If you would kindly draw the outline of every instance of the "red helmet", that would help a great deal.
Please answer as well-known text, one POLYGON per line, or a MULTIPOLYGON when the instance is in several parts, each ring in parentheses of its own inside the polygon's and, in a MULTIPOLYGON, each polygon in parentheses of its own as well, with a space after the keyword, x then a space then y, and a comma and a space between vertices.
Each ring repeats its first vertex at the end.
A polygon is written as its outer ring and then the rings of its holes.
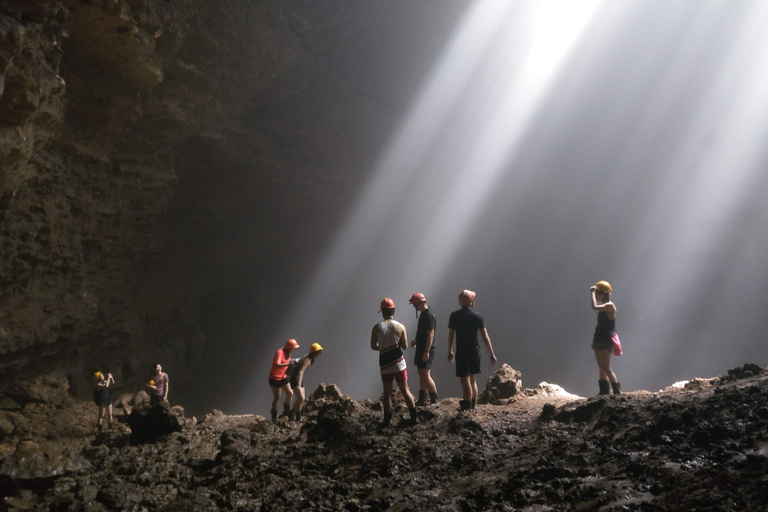
POLYGON ((414 293, 411 297, 409 301, 410 304, 415 304, 421 302, 426 302, 426 300, 425 296, 421 293, 414 293))
POLYGON ((380 309, 382 310, 387 309, 391 309, 395 308, 395 304, 393 300, 390 298, 384 298, 380 303, 380 309))
POLYGON ((467 307, 471 306, 474 301, 476 296, 476 292, 469 290, 463 290, 459 295, 458 299, 459 303, 462 307, 467 307))
POLYGON ((285 344, 285 348, 288 349, 294 349, 299 348, 299 345, 295 339, 289 339, 285 344))

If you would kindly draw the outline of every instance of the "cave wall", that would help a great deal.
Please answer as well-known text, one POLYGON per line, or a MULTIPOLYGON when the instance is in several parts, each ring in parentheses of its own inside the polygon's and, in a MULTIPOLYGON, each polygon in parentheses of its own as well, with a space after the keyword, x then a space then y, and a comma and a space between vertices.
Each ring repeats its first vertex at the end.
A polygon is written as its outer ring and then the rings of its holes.
POLYGON ((98 368, 114 373, 120 388, 135 389, 155 362, 161 362, 178 383, 195 373, 206 353, 205 305, 248 289, 246 312, 269 319, 294 295, 349 206, 408 97, 403 93, 416 85, 423 59, 437 51, 439 40, 430 45, 417 41, 429 22, 452 21, 463 3, 353 2, 260 2, 188 0, 5 0, 0 9, 0 385, 46 373, 68 377, 73 393, 86 397, 90 391, 89 375, 98 368))

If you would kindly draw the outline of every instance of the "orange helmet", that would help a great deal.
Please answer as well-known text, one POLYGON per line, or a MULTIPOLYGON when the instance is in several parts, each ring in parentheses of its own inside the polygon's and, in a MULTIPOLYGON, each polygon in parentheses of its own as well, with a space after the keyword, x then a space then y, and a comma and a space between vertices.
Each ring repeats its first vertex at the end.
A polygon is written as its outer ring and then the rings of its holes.
POLYGON ((474 301, 476 296, 476 292, 469 290, 463 290, 459 295, 458 299, 459 303, 462 307, 467 307, 471 306, 474 301))
POLYGON ((393 300, 390 298, 384 298, 380 303, 380 309, 382 310, 395 308, 395 304, 393 300))
POLYGON ((285 344, 285 348, 288 349, 294 349, 299 348, 299 344, 297 343, 295 339, 289 339, 285 344))
POLYGON ((600 291, 607 294, 611 294, 612 292, 612 287, 609 282, 603 280, 595 284, 595 288, 600 291))
POLYGON ((421 293, 414 293, 411 297, 409 301, 410 304, 415 304, 421 302, 426 302, 426 300, 425 296, 421 293))

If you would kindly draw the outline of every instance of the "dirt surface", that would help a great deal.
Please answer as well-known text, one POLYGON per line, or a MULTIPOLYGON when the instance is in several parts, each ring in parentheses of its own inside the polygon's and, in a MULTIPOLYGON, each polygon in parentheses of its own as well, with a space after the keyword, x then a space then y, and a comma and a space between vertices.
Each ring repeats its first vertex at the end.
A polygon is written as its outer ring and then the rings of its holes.
MULTIPOLYGON (((212 511, 217 510, 268 511, 472 511, 489 510, 564 511, 674 510, 759 511, 768 503, 768 368, 747 364, 714 379, 699 379, 654 393, 640 392, 586 399, 569 395, 554 385, 516 391, 513 396, 495 396, 494 402, 460 413, 457 398, 445 398, 437 405, 420 409, 418 425, 410 423, 403 402, 396 397, 394 425, 382 429, 380 402, 350 400, 334 385, 319 387, 309 400, 304 422, 270 421, 258 416, 228 416, 216 410, 199 420, 187 418, 181 431, 164 436, 154 443, 131 444, 127 408, 116 407, 117 426, 111 431, 96 433, 94 405, 69 399, 59 381, 40 381, 35 385, 59 390, 0 414, 2 461, 0 465, 1 510, 101 511, 112 510, 212 511)), ((179 409, 164 407, 170 416, 179 409)))

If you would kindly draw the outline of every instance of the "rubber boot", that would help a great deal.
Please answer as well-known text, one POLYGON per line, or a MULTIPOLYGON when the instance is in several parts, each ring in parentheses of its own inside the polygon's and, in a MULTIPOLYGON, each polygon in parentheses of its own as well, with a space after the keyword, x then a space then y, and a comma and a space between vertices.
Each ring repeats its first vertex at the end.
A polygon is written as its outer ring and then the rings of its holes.
POLYGON ((475 398, 471 399, 471 409, 475 409, 476 408, 476 404, 477 400, 478 399, 475 398))
POLYGON ((390 425, 391 420, 392 416, 392 412, 391 411, 389 412, 384 412, 384 414, 383 421, 381 425, 382 427, 386 427, 390 425))
POLYGON ((598 380, 600 392, 599 390, 599 395, 606 395, 610 394, 610 385, 609 381, 599 380, 599 382, 598 380))
POLYGON ((275 409, 271 409, 270 412, 272 421, 275 422, 277 421, 277 410, 275 409))
POLYGON ((283 415, 285 416, 289 416, 291 410, 290 405, 291 404, 285 403, 283 404, 284 408, 283 415))
POLYGON ((463 411, 469 410, 471 407, 471 400, 460 400, 460 410, 463 411))
POLYGON ((414 424, 418 423, 417 411, 416 407, 412 408, 409 408, 410 416, 411 416, 410 421, 410 422, 414 424))
POLYGON ((616 395, 620 395, 621 393, 621 387, 620 382, 611 382, 611 386, 613 390, 613 394, 616 395))
POLYGON ((102 432, 102 424, 98 424, 98 431, 99 433, 102 432))
POLYGON ((427 405, 428 405, 427 400, 427 395, 428 397, 427 391, 419 390, 419 398, 417 402, 416 401, 416 406, 423 407, 427 405))
POLYGON ((431 392, 429 393, 430 399, 430 405, 433 405, 438 404, 439 400, 436 392, 431 392))
POLYGON ((302 416, 302 415, 301 411, 294 411, 294 421, 299 422, 301 422, 302 416))

